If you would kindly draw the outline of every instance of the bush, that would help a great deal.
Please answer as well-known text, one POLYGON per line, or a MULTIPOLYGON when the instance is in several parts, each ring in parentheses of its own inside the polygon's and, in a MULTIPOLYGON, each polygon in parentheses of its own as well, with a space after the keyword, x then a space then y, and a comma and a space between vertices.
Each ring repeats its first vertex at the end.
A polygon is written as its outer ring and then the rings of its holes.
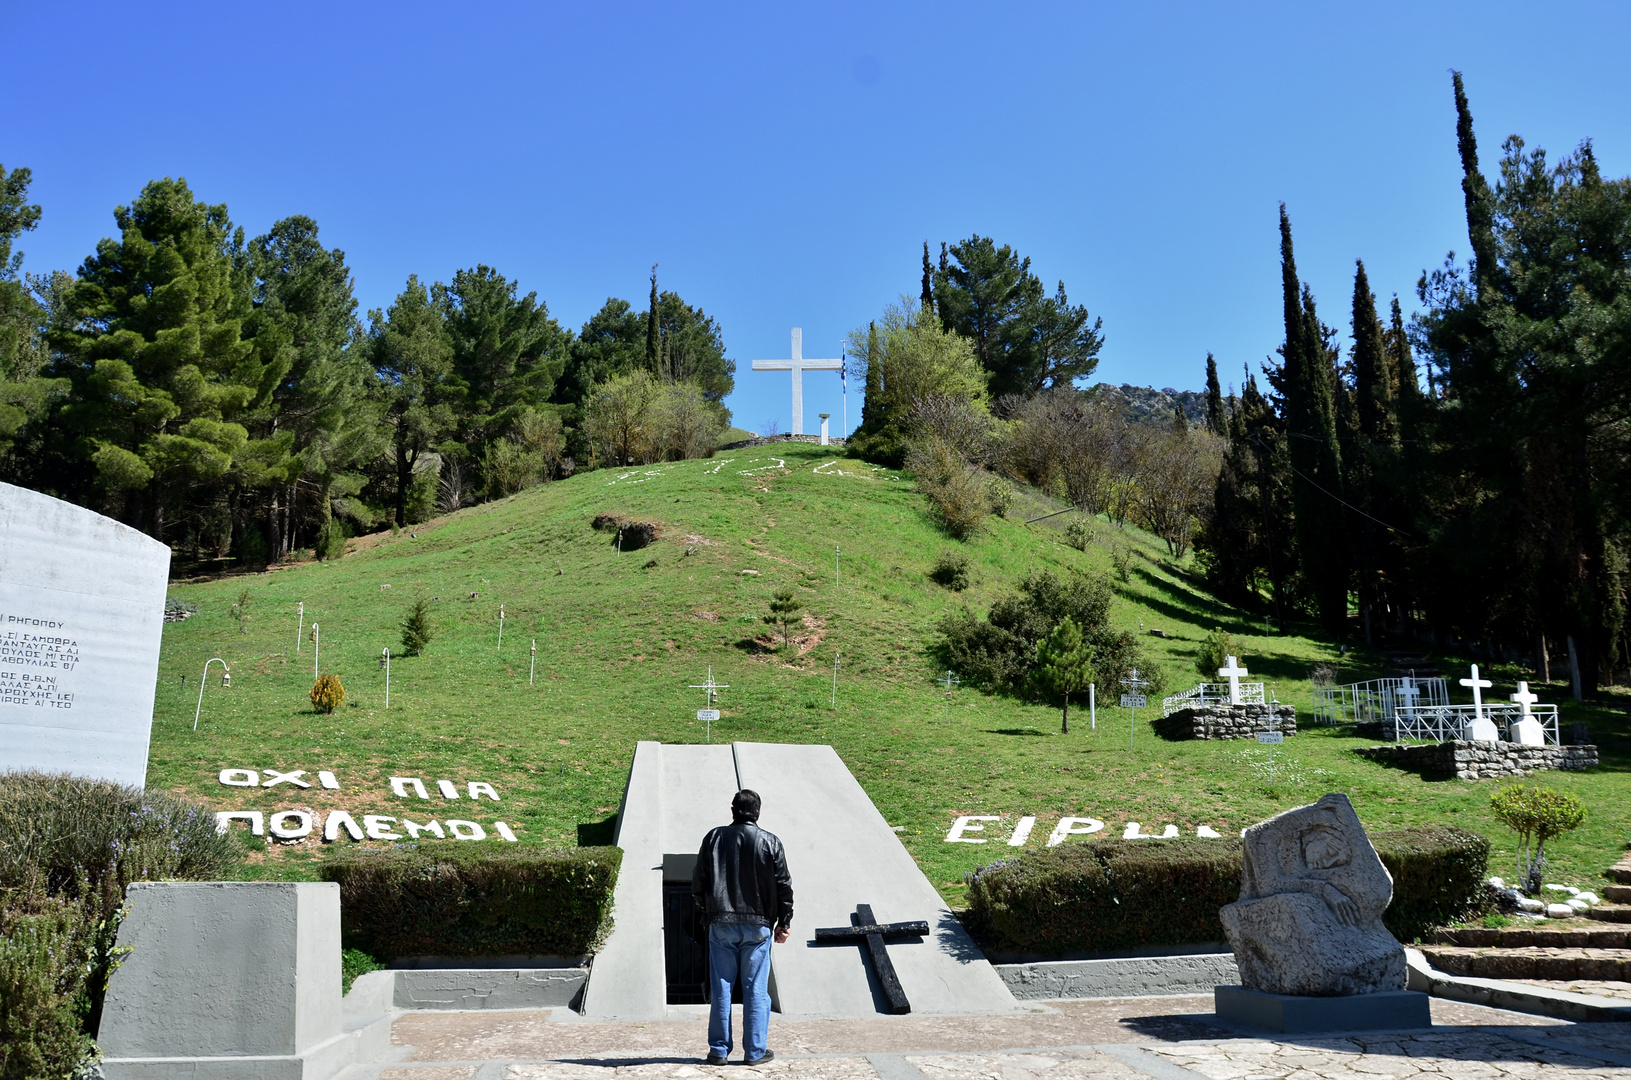
POLYGON ((1202 640, 1197 653, 1196 670, 1209 681, 1217 679, 1219 670, 1224 667, 1228 656, 1240 657, 1242 653, 1239 646, 1229 633, 1221 629, 1215 629, 1207 634, 1202 640))
POLYGON ((386 966, 367 953, 356 949, 343 949, 341 957, 342 995, 349 993, 356 979, 363 974, 382 969, 386 966))
POLYGON ((576 956, 594 952, 610 930, 612 899, 623 851, 612 847, 549 849, 530 847, 504 848, 441 848, 434 854, 398 849, 353 849, 328 860, 321 875, 341 886, 343 945, 377 957, 446 956, 576 956))
POLYGON ((929 574, 930 579, 940 585, 953 591, 961 591, 969 587, 969 560, 966 554, 951 549, 940 554, 929 574))
POLYGON ((433 639, 435 631, 429 615, 430 601, 424 597, 414 601, 408 610, 401 625, 402 642, 405 656, 419 656, 433 639))
MULTIPOLYGON (((1036 663, 1036 645, 1067 617, 1074 621, 1092 650, 1097 677, 1109 685, 1134 667, 1143 667, 1133 634, 1109 626, 1110 590, 1102 579, 1075 572, 1061 578, 1046 570, 1023 579, 1017 592, 998 598, 983 622, 966 609, 948 615, 941 623, 941 662, 975 685, 1022 694, 1036 663)), ((1149 671, 1152 680, 1159 680, 1160 671, 1149 671)), ((1159 693, 1160 687, 1152 683, 1149 693, 1159 693)))
POLYGON ((314 555, 319 560, 339 559, 345 555, 348 532, 339 520, 331 517, 319 531, 314 543, 314 555))
MULTIPOLYGON (((968 876, 971 928, 1000 947, 1034 953, 1052 954, 1216 942, 1225 940, 1218 909, 1240 898, 1241 841, 1237 838, 1099 841, 1031 852, 981 868, 968 876)), ((1432 927, 1460 919, 1478 906, 1489 842, 1479 835, 1448 826, 1372 833, 1372 840, 1394 879, 1394 898, 1382 921, 1404 942, 1415 939, 1432 927)))
POLYGON ((81 1067, 95 1061, 96 1051, 93 1041, 83 1032, 79 999, 86 986, 85 957, 77 910, 65 904, 51 914, 25 915, 0 924, 0 1080, 33 1080, 44 1077, 68 1077, 81 1067))
POLYGON ((1091 521, 1079 516, 1071 518, 1065 530, 1065 540, 1068 545, 1084 553, 1095 540, 1095 530, 1091 521))
POLYGON ((1536 785, 1507 785, 1491 795, 1492 809, 1502 821, 1518 833, 1520 841, 1517 854, 1519 877, 1528 893, 1537 893, 1540 889, 1545 867, 1544 846, 1546 841, 1579 826, 1585 818, 1585 807, 1576 796, 1536 785))
POLYGON ((345 691, 339 678, 332 674, 323 674, 315 683, 310 693, 310 699, 318 711, 325 714, 331 714, 345 702, 345 691))

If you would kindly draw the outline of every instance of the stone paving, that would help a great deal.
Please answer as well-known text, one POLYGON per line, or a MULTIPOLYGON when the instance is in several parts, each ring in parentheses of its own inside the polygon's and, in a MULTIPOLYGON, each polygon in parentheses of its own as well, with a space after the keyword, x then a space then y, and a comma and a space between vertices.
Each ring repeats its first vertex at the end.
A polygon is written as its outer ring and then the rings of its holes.
POLYGON ((1511 981, 1576 993, 1587 994, 1624 1000, 1631 1000, 1631 982, 1581 979, 1563 981, 1538 979, 1516 979, 1511 981))
POLYGON ((1631 1023, 1577 1024, 1434 998, 1432 1031, 1327 1037, 1250 1038, 1218 1026, 1208 996, 1107 1001, 1059 1001, 1022 1016, 950 1018, 914 1016, 832 1021, 771 1019, 771 1043, 777 1058, 749 1073, 736 1063, 721 1068, 704 1065, 706 1019, 700 1009, 668 1021, 649 1023, 587 1022, 566 1010, 407 1014, 398 1020, 392 1033, 400 1058, 391 1066, 346 1080, 708 1080, 746 1080, 757 1072, 772 1080, 1353 1080, 1579 1080, 1604 1077, 1631 1078, 1631 1023))

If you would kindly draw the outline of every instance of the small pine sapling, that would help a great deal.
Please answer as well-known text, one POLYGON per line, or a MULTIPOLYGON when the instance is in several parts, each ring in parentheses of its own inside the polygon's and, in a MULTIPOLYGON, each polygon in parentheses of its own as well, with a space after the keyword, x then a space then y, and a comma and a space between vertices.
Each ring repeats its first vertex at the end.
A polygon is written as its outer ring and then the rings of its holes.
POLYGON ((249 609, 252 598, 251 590, 245 589, 240 592, 236 602, 232 605, 231 612, 232 617, 237 621, 239 633, 246 634, 246 624, 249 618, 249 609))
POLYGON ((1093 652, 1090 644, 1084 641, 1080 630, 1074 619, 1067 616, 1036 647, 1036 665, 1031 675, 1034 687, 1047 699, 1062 701, 1061 734, 1069 734, 1068 715, 1069 698, 1072 693, 1080 695, 1094 679, 1093 652))
POLYGON ((323 674, 315 683, 310 693, 310 699, 318 711, 325 714, 331 714, 345 702, 345 691, 339 678, 332 674, 323 674))
POLYGON ((405 656, 419 656, 432 640, 435 631, 429 615, 429 610, 431 601, 425 598, 419 598, 412 603, 401 624, 402 642, 405 656))
POLYGON ((785 588, 776 591, 769 605, 769 611, 761 617, 765 624, 781 626, 785 645, 789 644, 789 627, 795 620, 803 606, 796 596, 792 588, 785 588))

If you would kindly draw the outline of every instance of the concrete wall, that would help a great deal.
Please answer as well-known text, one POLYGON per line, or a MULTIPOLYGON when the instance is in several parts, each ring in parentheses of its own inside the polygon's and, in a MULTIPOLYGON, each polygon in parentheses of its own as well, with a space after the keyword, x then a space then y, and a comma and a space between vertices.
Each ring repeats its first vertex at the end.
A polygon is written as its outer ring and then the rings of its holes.
POLYGON ((312 1078, 331 1075, 352 1062, 356 1052, 357 1026, 342 1023, 340 952, 339 887, 332 883, 225 883, 167 882, 133 884, 129 890, 130 912, 121 927, 117 943, 132 950, 111 977, 98 1040, 106 1056, 104 1069, 109 1080, 180 1075, 312 1078))
POLYGON ((144 785, 170 557, 169 548, 136 530, 87 509, 22 488, 0 483, 0 771, 30 769, 95 777, 138 787, 144 785))

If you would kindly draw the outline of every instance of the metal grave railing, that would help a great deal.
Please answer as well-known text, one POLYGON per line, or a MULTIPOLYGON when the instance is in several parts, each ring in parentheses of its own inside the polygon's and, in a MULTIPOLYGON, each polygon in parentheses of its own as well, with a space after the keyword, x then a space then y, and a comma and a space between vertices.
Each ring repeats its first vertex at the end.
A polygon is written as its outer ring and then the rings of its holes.
POLYGON ((1330 687, 1315 687, 1313 691, 1313 724, 1385 722, 1392 719, 1400 707, 1449 707, 1449 697, 1446 679, 1440 677, 1397 677, 1377 679, 1330 687))
MULTIPOLYGON (((1391 736, 1384 728, 1384 736, 1395 740, 1444 741, 1469 738, 1478 705, 1447 705, 1401 706, 1397 709, 1391 736)), ((1504 741, 1509 739, 1509 727, 1520 720, 1523 712, 1517 703, 1485 703, 1481 706, 1485 716, 1492 722, 1504 741)), ((1547 745, 1560 745, 1558 711, 1556 705, 1536 704, 1530 708, 1531 717, 1541 724, 1547 745)))
MULTIPOLYGON (((1163 719, 1181 709, 1213 704, 1226 704, 1230 701, 1229 683, 1201 683, 1184 692, 1163 698, 1163 719)), ((1264 683, 1242 683, 1240 687, 1241 703, 1246 704, 1265 704, 1264 683)))

